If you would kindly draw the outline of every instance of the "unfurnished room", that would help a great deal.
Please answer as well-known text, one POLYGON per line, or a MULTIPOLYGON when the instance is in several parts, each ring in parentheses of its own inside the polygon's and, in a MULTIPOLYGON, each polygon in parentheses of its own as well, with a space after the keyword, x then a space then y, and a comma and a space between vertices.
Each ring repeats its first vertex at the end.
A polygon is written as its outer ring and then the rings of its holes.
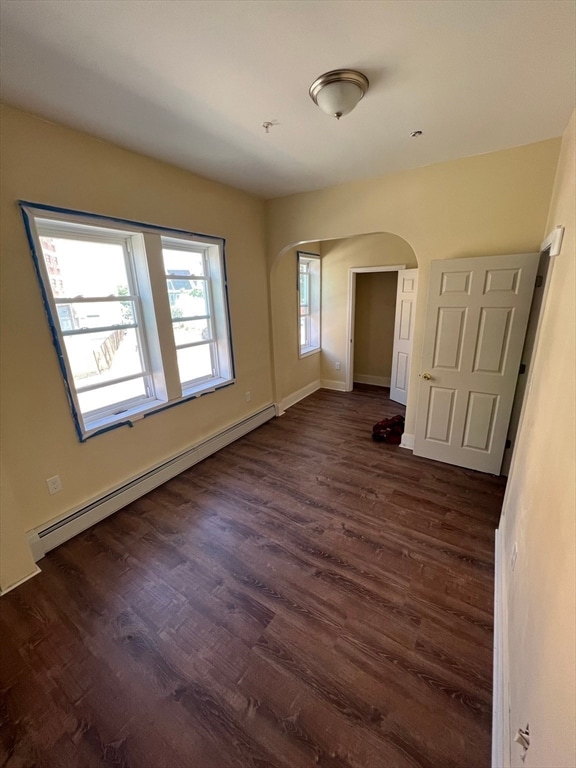
POLYGON ((11 768, 576 768, 576 0, 0 0, 0 263, 1 269, 0 766, 11 768))

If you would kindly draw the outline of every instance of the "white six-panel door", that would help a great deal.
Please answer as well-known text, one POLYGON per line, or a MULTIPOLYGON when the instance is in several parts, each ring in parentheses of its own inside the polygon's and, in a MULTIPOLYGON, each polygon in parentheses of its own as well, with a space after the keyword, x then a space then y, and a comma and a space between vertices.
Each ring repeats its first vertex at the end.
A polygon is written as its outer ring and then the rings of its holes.
POLYGON ((538 253, 504 256, 432 261, 416 424, 414 454, 498 475, 502 460, 538 263, 538 253))
POLYGON ((418 269, 398 270, 398 277, 392 363, 390 393, 390 399, 406 406, 412 357, 418 277, 418 269))

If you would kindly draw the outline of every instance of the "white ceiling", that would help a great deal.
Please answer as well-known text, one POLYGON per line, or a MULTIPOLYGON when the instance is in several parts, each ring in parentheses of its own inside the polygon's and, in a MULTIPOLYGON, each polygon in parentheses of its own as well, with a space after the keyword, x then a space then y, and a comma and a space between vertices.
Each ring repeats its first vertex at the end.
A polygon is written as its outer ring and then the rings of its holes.
POLYGON ((279 196, 542 140, 562 134, 576 101, 576 1, 563 0, 1 0, 1 94, 5 101, 135 150, 266 197, 279 196), (371 87, 354 112, 338 121, 323 114, 308 97, 308 86, 321 72, 344 67, 359 69, 370 78, 371 87), (265 121, 278 121, 267 136, 261 124, 265 121), (408 137, 415 128, 425 132, 419 140, 408 137))

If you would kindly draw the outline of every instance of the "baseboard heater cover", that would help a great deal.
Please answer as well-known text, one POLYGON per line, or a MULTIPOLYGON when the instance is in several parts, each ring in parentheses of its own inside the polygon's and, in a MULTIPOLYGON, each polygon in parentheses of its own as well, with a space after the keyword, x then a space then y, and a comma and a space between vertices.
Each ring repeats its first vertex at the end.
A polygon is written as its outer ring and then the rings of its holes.
POLYGON ((259 412, 213 436, 86 505, 70 513, 48 525, 29 532, 28 536, 36 562, 49 551, 162 484, 275 417, 275 405, 270 405, 259 412))

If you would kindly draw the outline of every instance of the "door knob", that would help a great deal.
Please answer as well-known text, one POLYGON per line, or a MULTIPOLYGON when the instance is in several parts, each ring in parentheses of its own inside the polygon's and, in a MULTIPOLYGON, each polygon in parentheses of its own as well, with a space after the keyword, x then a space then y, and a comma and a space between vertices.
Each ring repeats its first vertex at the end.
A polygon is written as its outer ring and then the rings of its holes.
POLYGON ((430 373, 426 372, 421 374, 421 378, 422 378, 425 380, 430 380, 432 379, 432 375, 430 373))

